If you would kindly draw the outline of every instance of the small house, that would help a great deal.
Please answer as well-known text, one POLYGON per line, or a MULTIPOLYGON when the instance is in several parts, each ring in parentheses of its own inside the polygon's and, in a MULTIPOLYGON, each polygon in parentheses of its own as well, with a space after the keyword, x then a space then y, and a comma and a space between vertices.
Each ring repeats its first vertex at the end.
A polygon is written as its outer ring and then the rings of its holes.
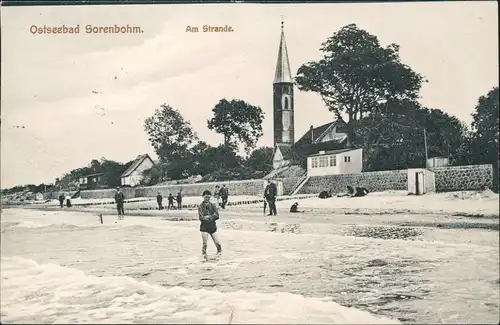
POLYGON ((148 154, 144 154, 138 156, 126 171, 122 174, 120 178, 122 186, 129 186, 133 187, 139 185, 143 177, 142 173, 146 170, 152 168, 155 164, 154 162, 148 154))
POLYGON ((362 149, 360 148, 345 148, 347 149, 342 149, 327 151, 321 151, 316 154, 309 155, 307 159, 307 177, 316 176, 320 176, 344 174, 362 173, 363 162, 362 149))
POLYGON ((104 180, 104 173, 94 173, 96 174, 91 174, 83 176, 79 178, 79 189, 82 190, 90 190, 97 189, 105 187, 104 180))
POLYGON ((311 125, 309 130, 296 142, 292 145, 287 143, 278 143, 275 145, 273 157, 273 168, 275 170, 293 163, 293 156, 295 155, 299 157, 301 156, 305 157, 323 150, 330 150, 345 149, 347 140, 346 127, 345 123, 337 120, 315 127, 311 125))
POLYGON ((435 157, 427 159, 427 168, 431 168, 448 167, 449 163, 448 158, 442 157, 435 157))

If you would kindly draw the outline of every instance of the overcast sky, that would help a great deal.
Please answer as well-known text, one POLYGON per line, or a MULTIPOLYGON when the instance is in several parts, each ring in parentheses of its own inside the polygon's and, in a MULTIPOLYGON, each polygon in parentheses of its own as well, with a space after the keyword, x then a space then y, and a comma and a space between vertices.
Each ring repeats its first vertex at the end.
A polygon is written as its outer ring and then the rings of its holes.
MULTIPOLYGON (((354 23, 378 37, 384 47, 393 42, 399 44, 402 60, 431 81, 421 90, 421 103, 432 108, 439 108, 469 123, 477 99, 498 84, 498 26, 496 2, 440 2, 432 3, 265 5, 261 4, 195 5, 1 7, 2 40, 1 109, 1 187, 5 188, 19 184, 53 182, 55 178, 75 168, 87 165, 92 159, 101 157, 126 162, 143 153, 154 154, 143 127, 143 120, 164 102, 179 110, 204 141, 216 146, 223 138, 207 128, 205 121, 211 117, 213 106, 222 98, 244 100, 263 109, 265 113, 264 136, 258 144, 272 146, 272 84, 279 43, 281 14, 284 16, 286 40, 293 75, 302 63, 320 58, 320 44, 344 25, 354 23), (145 31, 141 34, 88 35, 82 32, 86 24, 101 25, 126 24, 139 26, 145 31), (81 35, 32 35, 29 26, 62 25, 80 25, 81 35), (187 25, 201 27, 205 24, 233 26, 234 33, 185 33, 187 25)), ((316 94, 296 91, 295 102, 296 140, 311 126, 326 123, 333 118, 316 94)))

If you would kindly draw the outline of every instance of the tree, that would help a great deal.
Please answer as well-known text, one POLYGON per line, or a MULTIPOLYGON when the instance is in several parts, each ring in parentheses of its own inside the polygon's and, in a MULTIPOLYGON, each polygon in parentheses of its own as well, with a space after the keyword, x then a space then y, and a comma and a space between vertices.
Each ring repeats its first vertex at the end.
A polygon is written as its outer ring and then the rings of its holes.
POLYGON ((143 177, 140 182, 140 185, 146 186, 150 186, 155 185, 162 181, 164 176, 164 173, 163 166, 159 165, 156 165, 144 171, 143 171, 142 175, 143 177))
POLYGON ((499 113, 499 87, 495 87, 490 90, 486 96, 482 96, 480 97, 473 113, 471 149, 471 152, 474 157, 473 159, 475 163, 482 163, 493 164, 494 170, 494 190, 498 193, 499 158, 498 153, 499 123, 498 125, 499 113))
POLYGON ((197 140, 197 136, 193 130, 189 121, 185 121, 180 112, 165 104, 156 110, 153 116, 146 118, 144 125, 145 130, 148 134, 151 143, 161 161, 166 161, 170 162, 185 157, 190 146, 197 140))
POLYGON ((261 147, 252 151, 246 160, 245 159, 244 165, 251 170, 255 172, 259 171, 262 172, 269 173, 273 168, 272 161, 274 150, 272 147, 261 147))
POLYGON ((498 160, 498 149, 499 127, 498 118, 499 120, 499 87, 495 87, 485 96, 480 97, 473 113, 472 112, 473 120, 472 124, 473 132, 474 144, 477 148, 476 153, 480 154, 480 158, 478 162, 486 162, 490 163, 494 161, 498 160))
POLYGON ((422 167, 426 165, 425 152, 424 129, 426 132, 428 157, 447 157, 452 164, 462 164, 466 161, 468 156, 464 153, 464 143, 467 143, 468 133, 467 127, 455 117, 449 115, 438 109, 430 109, 421 107, 417 102, 406 100, 390 100, 385 103, 379 105, 367 116, 356 122, 356 144, 363 147, 364 169, 373 171, 378 170, 403 169, 407 168, 422 167))
POLYGON ((238 140, 243 143, 247 153, 254 148, 259 138, 263 135, 262 124, 264 117, 264 113, 260 107, 251 105, 241 100, 231 100, 230 102, 223 98, 212 110, 214 114, 213 118, 207 121, 208 128, 224 136, 224 146, 233 148, 237 148, 236 141, 238 140))
POLYGON ((298 70, 295 80, 299 90, 319 93, 328 108, 339 119, 347 124, 348 144, 352 146, 354 139, 353 127, 356 121, 367 115, 380 104, 386 102, 390 99, 405 100, 416 100, 423 81, 423 77, 401 62, 399 55, 399 45, 391 44, 383 49, 376 37, 359 28, 353 23, 342 28, 323 43, 320 49, 324 54, 322 59, 316 62, 309 62, 302 65, 298 70), (343 118, 342 114, 347 115, 347 122, 343 118))

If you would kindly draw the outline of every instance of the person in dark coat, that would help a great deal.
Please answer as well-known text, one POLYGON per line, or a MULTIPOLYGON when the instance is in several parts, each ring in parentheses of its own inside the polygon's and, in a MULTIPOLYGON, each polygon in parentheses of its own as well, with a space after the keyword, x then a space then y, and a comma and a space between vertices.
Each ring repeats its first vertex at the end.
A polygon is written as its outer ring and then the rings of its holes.
POLYGON ((208 236, 211 236, 217 249, 217 254, 220 255, 221 253, 221 245, 218 237, 216 233, 217 231, 217 227, 216 222, 219 218, 219 213, 216 204, 210 202, 211 196, 210 191, 206 190, 203 193, 203 202, 199 205, 198 210, 199 219, 201 223, 200 226, 200 230, 202 237, 202 254, 205 258, 207 255, 207 246, 208 236))
POLYGON ((124 203, 125 197, 120 188, 117 188, 117 191, 115 195, 115 202, 117 206, 118 215, 121 216, 125 215, 124 214, 124 203))
POLYGON ((178 207, 177 207, 180 211, 182 208, 182 197, 181 192, 178 192, 176 199, 178 207))
POLYGON ((269 212, 268 216, 275 215, 277 215, 277 211, 275 203, 277 194, 277 189, 276 184, 268 180, 268 184, 265 189, 264 193, 264 197, 266 197, 269 207, 269 212))
POLYGON ((174 202, 173 204, 174 198, 172 194, 171 192, 168 197, 168 209, 175 209, 174 202))
POLYGON ((163 198, 160 192, 159 191, 157 197, 158 209, 161 210, 163 209, 162 202, 163 198))
POLYGON ((228 201, 228 191, 227 187, 223 184, 219 191, 219 194, 222 202, 221 203, 221 208, 225 209, 225 207, 228 201))
POLYGON ((65 197, 64 194, 60 194, 58 198, 60 205, 61 208, 63 208, 64 204, 65 197))

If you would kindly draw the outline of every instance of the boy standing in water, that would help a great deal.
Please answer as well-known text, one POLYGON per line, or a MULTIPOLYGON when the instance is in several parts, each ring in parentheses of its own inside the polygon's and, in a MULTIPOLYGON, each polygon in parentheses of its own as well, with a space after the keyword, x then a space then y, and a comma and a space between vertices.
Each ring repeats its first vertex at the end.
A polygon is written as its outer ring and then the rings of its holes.
POLYGON ((208 236, 211 236, 217 249, 217 254, 220 255, 221 253, 221 246, 218 237, 216 233, 217 229, 216 222, 219 218, 219 215, 217 207, 214 203, 210 202, 211 197, 211 193, 208 189, 203 192, 203 202, 198 206, 199 220, 201 221, 200 230, 202 237, 202 255, 207 258, 207 252, 206 254, 207 246, 208 236))

